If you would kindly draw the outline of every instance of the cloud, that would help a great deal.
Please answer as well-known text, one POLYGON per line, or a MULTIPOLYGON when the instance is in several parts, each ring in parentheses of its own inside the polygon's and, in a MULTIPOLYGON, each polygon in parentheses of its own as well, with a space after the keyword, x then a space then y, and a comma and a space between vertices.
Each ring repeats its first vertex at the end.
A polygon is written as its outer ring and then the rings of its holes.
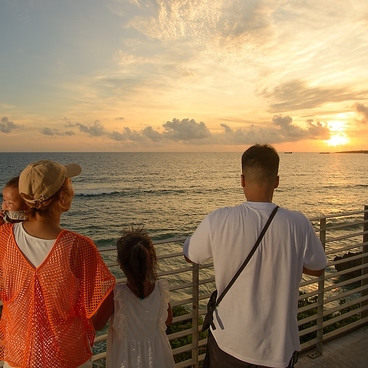
POLYGON ((59 131, 56 129, 52 129, 45 127, 47 128, 43 128, 41 131, 42 134, 51 136, 56 135, 61 135, 59 131))
POLYGON ((23 127, 20 125, 15 124, 11 121, 9 121, 8 117, 3 117, 0 122, 0 132, 5 133, 9 133, 16 129, 20 129, 23 127))
POLYGON ((301 128, 292 124, 293 119, 289 116, 275 115, 272 120, 273 124, 277 127, 278 127, 280 132, 281 132, 282 136, 289 140, 289 139, 294 141, 302 138, 305 137, 306 131, 301 128))
POLYGON ((75 132, 71 131, 68 131, 62 132, 57 129, 53 129, 46 127, 42 129, 41 132, 43 135, 54 136, 70 136, 75 135, 75 132))
POLYGON ((138 142, 142 141, 143 140, 142 135, 141 133, 136 131, 137 130, 133 130, 128 127, 124 127, 123 135, 127 141, 128 140, 138 142))
MULTIPOLYGON (((250 1, 204 0, 200 1, 192 0, 162 0, 158 1, 142 0, 126 1, 113 1, 108 6, 110 11, 121 17, 123 29, 133 29, 139 37, 139 43, 135 43, 134 48, 142 47, 142 55, 147 55, 144 51, 156 47, 149 57, 138 55, 134 56, 124 51, 118 52, 117 59, 125 65, 152 63, 154 59, 153 55, 158 54, 160 50, 167 50, 174 44, 177 52, 185 46, 185 59, 194 58, 198 59, 200 54, 224 61, 243 62, 246 58, 248 64, 258 62, 262 59, 261 52, 266 46, 266 40, 272 40, 274 32, 271 26, 271 17, 278 5, 276 0, 271 4, 261 1, 250 1)), ((126 42, 127 48, 131 48, 130 42, 129 38, 126 42)))
POLYGON ((131 142, 137 143, 144 144, 148 141, 147 137, 144 133, 145 130, 140 131, 132 130, 132 129, 128 127, 124 127, 124 128, 122 133, 115 131, 114 131, 110 133, 106 133, 106 136, 116 141, 131 142))
POLYGON ((165 138, 176 141, 178 140, 185 141, 189 141, 207 138, 211 136, 211 133, 207 127, 203 122, 197 123, 192 119, 186 119, 180 120, 175 118, 171 121, 167 121, 163 126, 165 130, 163 134, 165 138))
POLYGON ((281 142, 282 138, 278 131, 273 128, 263 128, 252 125, 246 128, 240 129, 233 129, 228 125, 222 122, 221 126, 224 130, 223 132, 216 135, 217 144, 232 145, 252 144, 256 142, 273 143, 281 142))
POLYGON ((117 53, 115 58, 119 65, 120 64, 126 66, 130 64, 133 64, 134 66, 142 64, 151 63, 153 59, 149 58, 145 58, 129 54, 121 50, 120 49, 117 53))
POLYGON ((272 90, 265 90, 259 94, 273 101, 270 105, 269 108, 271 112, 294 111, 298 110, 315 108, 327 103, 336 102, 360 100, 365 97, 366 92, 354 92, 349 89, 351 88, 333 87, 308 87, 305 81, 295 80, 283 83, 272 90))
POLYGON ((359 103, 356 103, 354 106, 355 110, 364 117, 362 118, 361 122, 364 124, 368 123, 368 107, 363 104, 359 103))
POLYGON ((293 119, 289 116, 283 116, 279 114, 273 117, 269 126, 265 127, 256 126, 252 124, 242 128, 234 129, 229 125, 225 123, 220 124, 224 131, 212 133, 203 121, 198 123, 193 119, 186 118, 184 119, 173 118, 162 125, 163 129, 162 133, 150 126, 148 126, 141 130, 133 130, 128 127, 124 127, 122 132, 114 131, 110 132, 106 130, 102 123, 97 120, 91 125, 74 124, 83 132, 95 137, 100 136, 105 136, 113 140, 120 142, 148 145, 155 143, 162 143, 177 142, 188 143, 198 145, 213 145, 217 144, 232 145, 251 144, 255 142, 266 142, 271 143, 294 142, 306 139, 330 139, 330 131, 327 123, 315 122, 311 118, 305 122, 305 129, 293 123, 293 119))
MULTIPOLYGON (((293 119, 289 116, 283 116, 280 114, 275 116, 264 126, 257 126, 253 124, 243 123, 244 127, 234 129, 228 124, 223 122, 220 124, 222 131, 211 132, 204 122, 197 122, 193 119, 186 118, 182 119, 175 118, 162 124, 163 131, 157 130, 150 125, 140 130, 135 130, 125 126, 121 131, 109 131, 101 122, 97 120, 90 125, 86 124, 67 122, 66 126, 78 128, 80 132, 84 133, 92 137, 106 137, 114 141, 137 147, 154 147, 158 144, 163 145, 175 142, 206 146, 207 145, 235 145, 252 144, 255 142, 276 144, 274 143, 293 142, 308 139, 323 139, 325 140, 330 138, 330 130, 328 124, 310 119, 305 122, 305 127, 303 128, 293 123, 293 119)), ((65 132, 61 132, 57 129, 43 128, 42 134, 51 136, 62 135, 73 135, 75 134, 71 129, 65 132)))
MULTIPOLYGON (((92 125, 87 125, 79 123, 75 123, 75 124, 79 129, 80 131, 88 134, 94 137, 100 137, 106 135, 107 133, 105 130, 104 126, 102 125, 100 121, 96 120, 92 125)), ((68 126, 73 126, 71 125, 70 125, 68 126)))
POLYGON ((142 130, 142 134, 151 140, 155 142, 158 142, 162 140, 162 135, 158 132, 154 130, 153 129, 150 125, 142 130))
POLYGON ((328 140, 331 136, 330 129, 327 123, 322 123, 318 121, 319 122, 313 123, 312 119, 306 121, 307 125, 307 130, 309 134, 309 139, 317 139, 328 140))
MULTIPOLYGON (((122 133, 114 131, 110 132, 104 126, 99 120, 94 121, 94 123, 90 124, 75 123, 68 120, 65 125, 66 127, 71 128, 78 128, 79 131, 88 135, 92 137, 107 137, 116 141, 124 141, 128 139, 131 134, 130 128, 124 128, 124 132, 122 133)), ((64 134, 71 135, 76 134, 72 131, 68 131, 64 134)))
POLYGON ((234 144, 251 144, 257 142, 272 143, 295 142, 307 139, 330 139, 330 131, 327 123, 320 123, 322 122, 313 123, 313 120, 307 120, 305 129, 293 124, 293 119, 289 116, 275 115, 272 119, 272 124, 267 127, 258 127, 254 125, 245 128, 233 130, 229 125, 222 123, 223 132, 212 136, 221 144, 225 144, 229 145, 234 144))
MULTIPOLYGON (((287 142, 295 142, 307 139, 322 139, 326 140, 330 138, 330 130, 328 124, 319 121, 315 122, 311 119, 307 120, 304 127, 299 124, 295 124, 290 116, 278 114, 273 116, 270 121, 258 125, 249 123, 252 119, 230 120, 241 126, 235 129, 228 123, 222 122, 219 126, 223 129, 211 131, 203 121, 198 122, 194 119, 188 118, 181 119, 177 118, 167 121, 159 128, 147 126, 139 130, 130 128, 126 126, 119 130, 109 130, 101 121, 97 120, 90 124, 76 123, 64 118, 65 130, 57 128, 45 127, 40 130, 42 135, 53 137, 73 136, 77 134, 76 130, 83 134, 95 138, 107 138, 113 141, 122 143, 125 147, 156 147, 170 145, 174 142, 199 146, 228 145, 237 145, 252 144, 256 142, 273 144, 287 142)), ((0 125, 0 130, 5 133, 9 133, 13 129, 21 128, 3 116, 0 125)), ((368 114, 368 108, 362 104, 356 104, 354 108, 366 118, 368 114)))
POLYGON ((277 127, 278 134, 283 138, 283 141, 296 141, 304 139, 330 139, 330 132, 328 124, 319 122, 314 123, 312 118, 306 121, 306 130, 296 125, 292 124, 293 120, 290 116, 275 115, 272 120, 273 124, 277 127))
POLYGON ((110 138, 116 141, 126 141, 126 136, 125 138, 124 134, 114 131, 109 134, 109 136, 110 138))

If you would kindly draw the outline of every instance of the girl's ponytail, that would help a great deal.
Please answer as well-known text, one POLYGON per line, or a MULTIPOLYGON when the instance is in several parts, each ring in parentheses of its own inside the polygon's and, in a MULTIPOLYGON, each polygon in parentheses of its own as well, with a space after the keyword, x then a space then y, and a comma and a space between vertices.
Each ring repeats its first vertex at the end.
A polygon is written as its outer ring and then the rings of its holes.
POLYGON ((152 241, 146 232, 141 228, 136 229, 126 230, 123 233, 124 235, 118 239, 117 244, 118 262, 125 275, 130 283, 134 284, 135 292, 138 297, 143 298, 145 297, 144 287, 146 281, 155 282, 157 277, 157 259, 155 250, 152 241))
POLYGON ((132 275, 137 292, 137 296, 142 299, 145 297, 144 288, 144 283, 147 278, 148 270, 148 254, 146 249, 142 243, 138 241, 132 248, 130 258, 130 263, 131 267, 132 275))

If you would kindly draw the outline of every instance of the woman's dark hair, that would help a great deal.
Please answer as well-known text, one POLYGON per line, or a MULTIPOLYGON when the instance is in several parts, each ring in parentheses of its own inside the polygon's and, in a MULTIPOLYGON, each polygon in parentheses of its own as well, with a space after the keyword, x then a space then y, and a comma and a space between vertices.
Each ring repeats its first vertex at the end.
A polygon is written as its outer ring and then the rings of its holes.
POLYGON ((147 280, 155 282, 157 277, 157 259, 155 249, 151 240, 146 231, 141 228, 132 229, 123 231, 123 235, 117 240, 117 254, 118 262, 129 281, 134 284, 136 291, 136 295, 141 298, 145 297, 144 283, 147 280))

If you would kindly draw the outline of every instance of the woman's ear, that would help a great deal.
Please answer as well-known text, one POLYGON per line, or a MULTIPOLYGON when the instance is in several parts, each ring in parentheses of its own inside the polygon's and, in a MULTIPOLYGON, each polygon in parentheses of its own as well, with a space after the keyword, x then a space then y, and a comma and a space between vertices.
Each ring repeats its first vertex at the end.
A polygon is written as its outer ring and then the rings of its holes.
POLYGON ((71 203, 69 194, 67 190, 62 190, 59 195, 59 201, 60 207, 62 211, 63 212, 68 211, 70 207, 71 203))
POLYGON ((59 195, 59 201, 63 204, 64 204, 66 196, 66 192, 63 190, 62 190, 59 195))

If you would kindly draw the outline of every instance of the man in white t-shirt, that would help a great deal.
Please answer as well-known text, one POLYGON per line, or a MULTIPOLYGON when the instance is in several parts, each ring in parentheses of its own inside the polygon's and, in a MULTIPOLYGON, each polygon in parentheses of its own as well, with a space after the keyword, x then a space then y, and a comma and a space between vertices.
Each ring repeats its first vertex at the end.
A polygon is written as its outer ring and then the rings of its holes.
MULTIPOLYGON (((210 328, 205 366, 213 368, 262 367, 293 367, 294 353, 300 350, 297 321, 299 286, 303 272, 315 276, 321 276, 327 263, 326 256, 321 243, 307 218, 300 212, 279 208, 255 253, 219 305, 214 314, 214 328, 210 328)), ((183 251, 188 262, 201 263, 213 258, 216 286, 219 296, 248 255, 275 206, 272 201, 274 191, 279 185, 278 169, 279 165, 279 156, 272 146, 255 144, 243 153, 241 183, 247 201, 237 206, 220 208, 206 216, 190 238, 185 241, 183 251)))

